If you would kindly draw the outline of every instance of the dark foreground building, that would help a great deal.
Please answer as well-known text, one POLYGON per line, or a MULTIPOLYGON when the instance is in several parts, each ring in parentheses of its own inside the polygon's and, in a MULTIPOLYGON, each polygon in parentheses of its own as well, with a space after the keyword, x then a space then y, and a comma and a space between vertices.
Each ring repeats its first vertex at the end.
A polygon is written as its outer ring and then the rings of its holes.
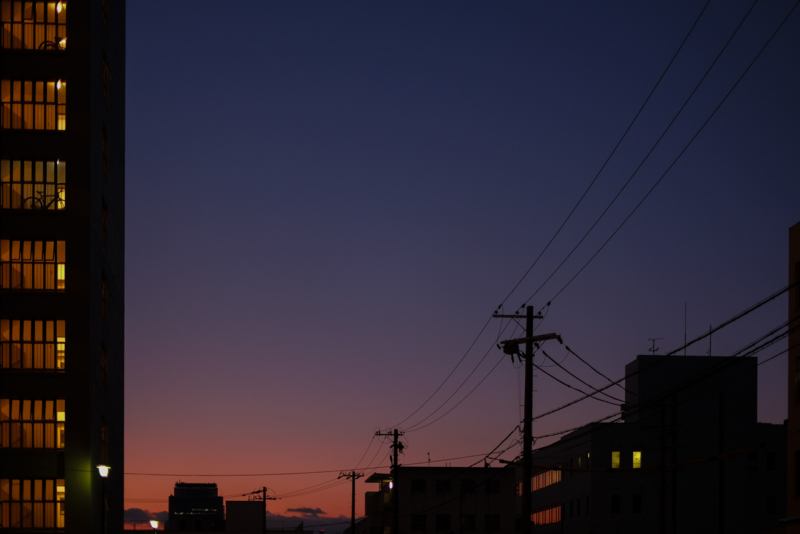
POLYGON ((788 451, 787 461, 788 465, 787 474, 787 517, 785 521, 787 533, 800 534, 800 223, 796 223, 789 231, 789 255, 788 276, 790 288, 788 302, 789 306, 788 315, 790 332, 789 337, 788 368, 788 451))
POLYGON ((225 531, 225 513, 223 501, 223 497, 218 495, 217 483, 185 483, 177 482, 174 488, 174 494, 169 497, 169 519, 165 526, 165 530, 174 531, 225 531))
MULTIPOLYGON (((355 534, 383 534, 395 532, 392 527, 397 512, 398 532, 491 533, 511 532, 514 524, 514 468, 458 467, 401 467, 393 470, 392 474, 373 474, 366 482, 378 484, 378 490, 365 493, 365 517, 356 524, 355 534)), ((349 527, 344 533, 352 533, 349 527)))
POLYGON ((0 531, 93 534, 121 531, 123 523, 124 333, 124 232, 125 210, 124 143, 125 119, 125 0, 17 1, 1 0, 0 5, 0 531), (108 479, 101 477, 97 465, 110 466, 108 479))
POLYGON ((777 528, 779 519, 785 516, 786 426, 756 422, 757 360, 753 358, 674 356, 639 356, 626 367, 625 391, 606 390, 609 394, 625 393, 622 422, 590 424, 535 452, 532 485, 532 518, 539 533, 677 533, 686 534, 716 532, 751 534, 777 528))

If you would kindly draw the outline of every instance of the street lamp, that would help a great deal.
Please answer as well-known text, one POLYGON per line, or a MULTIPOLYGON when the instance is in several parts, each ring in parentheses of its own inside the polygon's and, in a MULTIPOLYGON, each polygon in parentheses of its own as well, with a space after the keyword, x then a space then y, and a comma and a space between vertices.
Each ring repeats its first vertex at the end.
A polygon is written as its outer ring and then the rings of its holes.
POLYGON ((158 531, 159 521, 155 520, 150 520, 149 522, 154 531, 158 531))
POLYGON ((98 465, 96 466, 97 468, 99 473, 102 478, 107 478, 108 476, 109 471, 110 467, 105 465, 98 465))

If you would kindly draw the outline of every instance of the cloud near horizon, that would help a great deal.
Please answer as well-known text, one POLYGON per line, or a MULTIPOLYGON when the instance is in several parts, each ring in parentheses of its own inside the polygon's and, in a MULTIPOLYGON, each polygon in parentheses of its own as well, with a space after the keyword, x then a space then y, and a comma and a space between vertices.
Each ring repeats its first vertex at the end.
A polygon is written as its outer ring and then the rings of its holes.
POLYGON ((287 512, 293 512, 300 513, 305 518, 319 518, 320 515, 325 515, 325 512, 319 508, 301 507, 299 508, 291 508, 287 509, 287 512))

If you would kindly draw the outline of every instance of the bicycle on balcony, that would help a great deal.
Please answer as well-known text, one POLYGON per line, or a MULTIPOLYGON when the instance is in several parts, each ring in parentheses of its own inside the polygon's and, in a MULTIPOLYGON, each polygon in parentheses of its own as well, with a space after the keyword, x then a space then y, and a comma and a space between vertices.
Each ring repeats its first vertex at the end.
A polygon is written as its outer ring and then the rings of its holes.
POLYGON ((61 196, 64 190, 60 190, 54 195, 46 195, 40 191, 34 196, 24 199, 23 203, 23 207, 28 206, 28 209, 40 209, 44 210, 49 209, 53 209, 60 210, 65 208, 65 201, 61 196))

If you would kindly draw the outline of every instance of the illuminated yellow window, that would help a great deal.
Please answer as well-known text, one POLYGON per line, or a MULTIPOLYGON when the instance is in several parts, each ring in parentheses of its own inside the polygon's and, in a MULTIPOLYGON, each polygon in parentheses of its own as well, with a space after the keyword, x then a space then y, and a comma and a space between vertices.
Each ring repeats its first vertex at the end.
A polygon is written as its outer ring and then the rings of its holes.
POLYGON ((66 130, 66 81, 61 80, 53 81, 34 81, 0 80, 0 102, 2 106, 0 113, 0 128, 7 129, 50 130, 66 130))
POLYGON ((641 451, 634 451, 633 454, 633 468, 641 468, 641 458, 642 454, 641 451))
POLYGON ((9 529, 31 529, 44 530, 63 529, 65 525, 64 521, 65 479, 36 479, 32 480, 18 479, 0 479, 0 530, 9 529))
POLYGON ((614 468, 619 468, 620 466, 620 452, 618 451, 613 451, 611 454, 611 467, 614 468))
POLYGON ((60 210, 65 209, 66 161, 34 161, 0 160, 0 208, 7 209, 60 210))
POLYGON ((66 31, 67 1, 42 1, 1 0, 0 5, 0 22, 2 22, 2 36, 0 40, 0 48, 5 48, 37 50, 63 50, 66 46, 67 35, 66 31))
POLYGON ((34 400, 0 399, 0 448, 64 449, 64 429, 65 423, 64 400, 34 400))
POLYGON ((58 371, 64 370, 66 353, 65 330, 65 321, 31 321, 2 319, 0 323, 0 369, 32 369, 58 371))
POLYGON ((60 291, 65 289, 65 241, 26 241, 0 240, 0 289, 27 289, 60 291))

